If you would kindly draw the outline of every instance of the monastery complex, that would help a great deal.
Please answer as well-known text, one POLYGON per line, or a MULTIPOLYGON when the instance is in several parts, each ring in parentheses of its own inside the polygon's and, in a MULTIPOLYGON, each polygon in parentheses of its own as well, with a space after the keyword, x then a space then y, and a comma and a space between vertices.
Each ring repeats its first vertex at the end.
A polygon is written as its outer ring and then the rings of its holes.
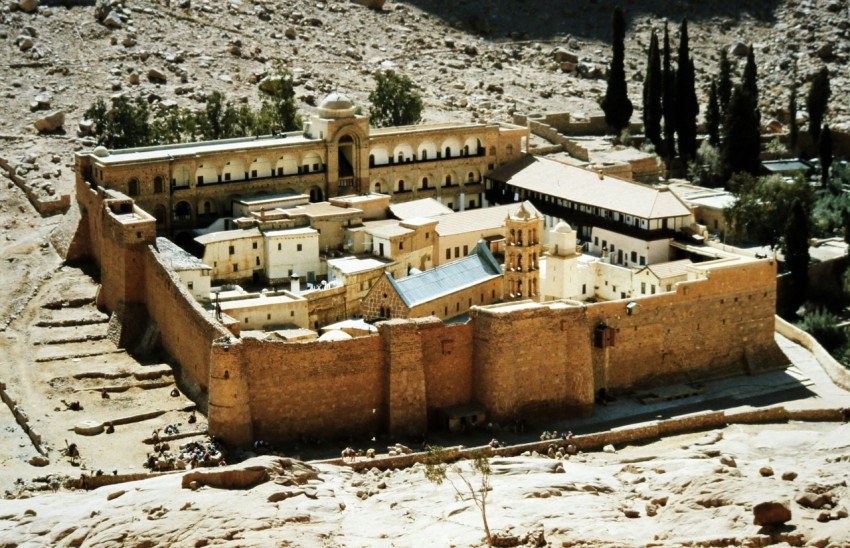
POLYGON ((76 191, 82 219, 68 259, 92 258, 101 270, 98 304, 112 313, 118 343, 127 348, 158 347, 179 364, 182 377, 208 411, 210 433, 233 445, 248 446, 256 439, 279 441, 301 437, 420 433, 447 425, 447 418, 505 423, 541 418, 591 415, 598 394, 616 394, 666 384, 750 373, 784 365, 774 339, 776 261, 733 256, 705 244, 706 213, 665 186, 638 182, 528 154, 529 130, 523 126, 462 123, 373 129, 342 94, 328 95, 302 132, 267 137, 111 151, 100 148, 76 155, 76 191))

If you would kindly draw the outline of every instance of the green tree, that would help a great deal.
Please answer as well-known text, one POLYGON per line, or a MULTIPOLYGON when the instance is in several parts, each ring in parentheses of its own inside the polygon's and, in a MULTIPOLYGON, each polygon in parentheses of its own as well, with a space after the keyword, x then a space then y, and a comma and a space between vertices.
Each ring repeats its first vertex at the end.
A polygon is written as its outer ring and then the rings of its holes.
MULTIPOLYGON (((821 132, 819 146, 819 154, 821 173, 821 186, 825 188, 827 187, 830 180, 830 169, 833 162, 832 137, 832 133, 828 125, 824 124, 821 132)), ((840 192, 840 188, 836 190, 840 192)))
POLYGON ((724 48, 720 50, 719 72, 717 88, 718 100, 721 114, 725 116, 731 98, 732 90, 732 85, 731 70, 727 52, 724 48))
POLYGON ((462 500, 467 492, 481 514, 484 529, 488 546, 492 546, 492 538, 487 519, 486 508, 488 495, 491 489, 490 484, 491 469, 488 458, 480 450, 473 453, 471 461, 471 471, 465 471, 458 465, 449 466, 449 457, 444 449, 438 446, 430 446, 424 460, 426 477, 430 482, 440 485, 445 481, 449 482, 458 497, 462 500), (479 481, 474 484, 474 476, 478 476, 479 481))
POLYGON ((699 109, 695 88, 694 64, 690 58, 687 19, 684 19, 681 25, 678 55, 678 67, 676 77, 676 98, 675 103, 677 112, 676 116, 679 151, 680 156, 686 160, 694 159, 697 151, 696 136, 696 121, 699 109))
POLYGON ((252 131, 256 134, 279 133, 300 129, 302 125, 301 117, 298 115, 293 82, 291 73, 278 63, 273 74, 262 88, 266 94, 259 112, 256 116, 255 120, 258 125, 252 131))
POLYGON ((613 52, 606 92, 605 96, 602 101, 601 106, 604 112, 607 125, 615 130, 618 135, 629 126, 629 121, 633 112, 633 106, 628 96, 624 67, 624 55, 625 21, 622 9, 618 6, 614 10, 612 21, 612 44, 613 52))
POLYGON ((724 215, 733 235, 748 242, 778 248, 782 242, 787 221, 791 216, 792 205, 796 199, 810 212, 814 208, 815 196, 810 186, 801 178, 790 185, 779 176, 756 177, 744 172, 738 172, 728 182, 728 187, 736 199, 734 204, 726 208, 724 215))
POLYGON ((703 141, 698 150, 695 160, 689 163, 688 175, 692 181, 702 186, 715 188, 723 186, 721 156, 718 148, 712 145, 710 141, 703 141))
POLYGON ((798 108, 797 104, 798 96, 798 71, 796 57, 793 63, 791 87, 789 101, 789 125, 788 148, 789 152, 794 155, 798 155, 799 128, 797 121, 797 112, 798 108))
POLYGON ((809 333, 829 352, 836 351, 847 343, 847 334, 845 329, 836 325, 841 321, 838 317, 825 308, 819 307, 806 313, 797 325, 801 329, 809 333))
POLYGON ((671 66, 671 54, 669 34, 667 24, 665 21, 662 63, 662 71, 663 89, 662 106, 664 122, 664 152, 668 159, 672 159, 675 155, 676 110, 675 103, 675 74, 671 66))
POLYGON ((370 121, 374 126, 381 127, 411 125, 420 121, 423 108, 422 98, 409 77, 390 71, 380 71, 375 74, 376 86, 369 96, 372 107, 370 114, 370 121))
POLYGON ((179 108, 177 105, 171 105, 161 110, 151 124, 151 141, 155 144, 169 144, 178 143, 183 141, 183 117, 179 108))
POLYGON ((240 123, 240 113, 234 106, 221 92, 213 91, 207 98, 205 109, 197 114, 197 126, 205 140, 215 140, 236 137, 245 136, 244 129, 240 123))
POLYGON ((141 94, 132 99, 122 95, 112 99, 112 106, 106 114, 106 127, 104 131, 104 147, 118 149, 145 146, 151 144, 151 134, 149 120, 150 114, 147 101, 141 94))
POLYGON ((719 146, 720 142, 720 125, 721 115, 719 102, 718 100, 717 85, 714 79, 712 79, 709 91, 709 99, 705 117, 706 117, 706 126, 710 144, 715 147, 719 146))
POLYGON ((644 131, 646 138, 655 145, 656 150, 660 150, 662 145, 661 129, 663 84, 659 46, 657 34, 653 28, 648 52, 646 73, 643 90, 643 113, 644 131))
POLYGON ((786 265, 791 275, 794 309, 805 303, 808 286, 808 270, 810 258, 809 252, 810 218, 810 209, 797 197, 792 204, 790 214, 784 227, 783 251, 786 265))
POLYGON ((828 103, 831 93, 829 75, 828 69, 824 66, 815 76, 811 84, 806 104, 809 117, 809 131, 815 146, 819 143, 821 127, 826 114, 828 103))
POLYGON ((760 118, 755 101, 752 95, 744 90, 743 86, 739 85, 734 88, 723 126, 722 152, 725 178, 729 178, 734 173, 745 172, 756 176, 760 170, 760 135, 759 126, 760 118))
POLYGON ((759 96, 758 81, 757 66, 755 62, 754 53, 751 45, 748 50, 747 58, 741 82, 743 89, 753 97, 757 105, 759 96))

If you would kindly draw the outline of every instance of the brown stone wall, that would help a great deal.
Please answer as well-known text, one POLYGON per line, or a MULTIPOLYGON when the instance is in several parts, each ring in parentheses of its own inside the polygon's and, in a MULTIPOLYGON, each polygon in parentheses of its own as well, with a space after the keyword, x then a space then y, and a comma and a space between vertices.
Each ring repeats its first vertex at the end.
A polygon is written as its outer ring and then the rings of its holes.
POLYGON ((319 291, 313 291, 303 295, 308 301, 308 319, 310 327, 313 329, 343 320, 351 316, 349 305, 347 301, 347 291, 346 287, 338 287, 319 291))
POLYGON ((378 325, 385 344, 385 355, 387 371, 387 393, 386 398, 388 423, 387 428, 390 434, 395 435, 401 434, 406 435, 424 434, 427 430, 426 389, 423 350, 420 329, 421 323, 399 320, 391 320, 378 325))
POLYGON ((382 337, 376 335, 338 342, 325 342, 289 343, 243 339, 240 343, 243 367, 247 380, 248 400, 251 406, 254 438, 270 440, 296 439, 301 436, 326 437, 372 434, 382 431, 387 423, 386 399, 387 389, 386 354, 382 337))
POLYGON ((438 321, 434 321, 421 325, 419 334, 425 374, 424 378, 428 411, 432 419, 436 409, 453 405, 468 403, 473 401, 473 383, 472 370, 473 348, 473 327, 471 323, 447 325, 438 321))
POLYGON ((167 268, 166 263, 153 248, 149 247, 146 254, 146 259, 143 270, 146 290, 145 301, 149 316, 159 326, 162 348, 182 365, 182 374, 204 390, 208 388, 210 371, 210 350, 214 340, 231 335, 214 318, 199 305, 180 281, 176 274, 167 268))
POLYGON ((501 307, 473 310, 473 371, 474 399, 487 407, 489 418, 499 421, 521 418, 531 419, 542 416, 586 415, 590 413, 593 401, 593 385, 589 344, 589 327, 584 307, 558 307, 515 308, 501 307))
POLYGON ((591 327, 603 322, 615 330, 615 344, 607 349, 592 349, 596 386, 621 391, 661 384, 670 384, 758 371, 779 365, 783 361, 774 341, 775 279, 776 267, 771 261, 765 260, 760 262, 713 268, 707 280, 679 284, 675 293, 639 299, 640 309, 636 315, 627 315, 622 301, 588 306, 588 320, 591 327))

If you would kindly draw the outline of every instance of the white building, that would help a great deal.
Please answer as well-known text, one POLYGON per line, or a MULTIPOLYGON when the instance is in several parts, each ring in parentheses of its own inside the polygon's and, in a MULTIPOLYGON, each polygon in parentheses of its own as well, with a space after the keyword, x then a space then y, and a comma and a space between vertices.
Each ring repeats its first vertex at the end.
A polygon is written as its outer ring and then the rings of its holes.
POLYGON ((320 270, 319 248, 319 234, 317 230, 307 227, 282 230, 271 230, 263 233, 266 264, 265 277, 271 284, 287 281, 293 274, 297 274, 303 278, 309 283, 314 283, 317 274, 320 270))

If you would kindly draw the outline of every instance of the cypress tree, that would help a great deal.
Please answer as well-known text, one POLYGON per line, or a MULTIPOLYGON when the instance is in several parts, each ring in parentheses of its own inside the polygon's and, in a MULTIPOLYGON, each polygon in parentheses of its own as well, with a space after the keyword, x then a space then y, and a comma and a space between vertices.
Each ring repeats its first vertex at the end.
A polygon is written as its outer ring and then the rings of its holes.
POLYGON ((727 180, 735 173, 744 172, 754 175, 758 174, 760 170, 760 146, 759 117, 757 107, 750 93, 746 92, 741 85, 736 85, 733 91, 724 121, 723 127, 722 158, 724 176, 727 180))
POLYGON ((820 136, 821 127, 826 113, 829 97, 831 93, 830 86, 828 69, 824 66, 816 75, 813 79, 807 100, 807 108, 809 115, 809 130, 814 143, 818 143, 820 136))
POLYGON ((720 144, 720 122, 721 118, 716 81, 712 79, 710 86, 708 106, 706 112, 706 125, 710 144, 716 147, 720 144))
POLYGON ((678 142, 680 155, 684 159, 693 159, 696 155, 696 120, 699 110, 695 89, 694 65, 689 55, 689 44, 687 22, 686 18, 682 23, 678 56, 678 68, 676 78, 676 110, 678 142))
POLYGON ((821 171, 821 186, 825 188, 829 185, 829 178, 830 170, 833 160, 832 140, 831 131, 828 125, 824 124, 821 132, 819 146, 819 155, 821 171))
POLYGON ((757 104, 759 95, 758 84, 757 67, 755 62, 753 48, 750 46, 742 78, 742 86, 746 92, 751 93, 757 104))
POLYGON ((613 12, 612 23, 613 41, 612 39, 613 53, 606 93, 601 105, 605 115, 607 125, 616 130, 618 134, 624 129, 628 127, 633 110, 632 104, 628 97, 624 68, 624 54, 625 20, 621 9, 618 5, 613 12))
POLYGON ((648 53, 646 74, 644 82, 643 95, 643 112, 644 132, 647 139, 652 142, 656 150, 660 150, 662 144, 661 131, 662 105, 662 76, 658 37, 653 29, 648 53))
POLYGON ((663 95, 662 99, 664 124, 664 151, 668 158, 672 158, 675 154, 675 150, 674 135, 676 128, 675 89, 675 76, 671 66, 671 58, 669 34, 667 24, 665 21, 664 33, 663 56, 662 67, 663 95))
POLYGON ((795 58, 793 66, 792 78, 789 102, 789 135, 788 148, 790 153, 796 155, 798 150, 799 128, 797 122, 797 109, 798 81, 797 63, 795 58))
POLYGON ((725 116, 731 96, 732 89, 731 72, 727 51, 723 48, 720 52, 719 73, 717 88, 718 100, 721 114, 725 116))
POLYGON ((784 231, 784 253, 786 266, 790 272, 793 291, 794 309, 805 302, 807 292, 808 280, 809 248, 808 244, 810 229, 810 215, 802 201, 797 197, 792 204, 789 218, 784 231))

